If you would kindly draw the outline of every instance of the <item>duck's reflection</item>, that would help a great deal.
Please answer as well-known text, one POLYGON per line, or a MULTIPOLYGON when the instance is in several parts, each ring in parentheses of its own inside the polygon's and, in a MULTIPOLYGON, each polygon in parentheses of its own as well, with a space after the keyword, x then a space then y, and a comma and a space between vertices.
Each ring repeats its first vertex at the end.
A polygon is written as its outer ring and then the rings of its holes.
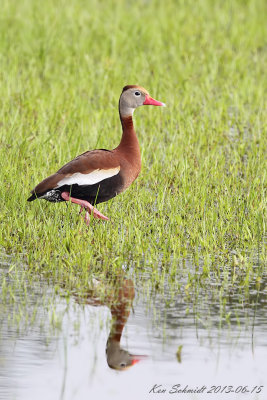
POLYGON ((120 342, 123 330, 131 311, 135 293, 133 281, 130 279, 126 279, 123 274, 111 283, 105 283, 102 281, 94 278, 91 287, 86 296, 86 303, 95 306, 106 306, 110 309, 112 317, 112 323, 106 346, 106 357, 108 365, 110 368, 118 370, 125 370, 147 357, 143 355, 135 355, 130 353, 121 347, 120 342))

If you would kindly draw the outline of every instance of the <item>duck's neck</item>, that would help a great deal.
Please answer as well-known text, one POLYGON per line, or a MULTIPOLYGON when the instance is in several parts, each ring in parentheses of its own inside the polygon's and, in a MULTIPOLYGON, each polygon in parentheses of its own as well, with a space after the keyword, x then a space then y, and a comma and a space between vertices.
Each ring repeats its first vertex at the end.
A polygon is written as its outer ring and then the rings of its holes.
POLYGON ((127 148, 128 150, 132 149, 133 150, 134 148, 139 149, 139 144, 136 133, 134 128, 132 115, 131 115, 124 117, 120 114, 120 118, 122 127, 122 137, 119 146, 122 150, 122 148, 127 148))
POLYGON ((139 144, 136 133, 134 127, 133 120, 133 116, 134 108, 127 107, 120 99, 119 104, 119 112, 122 128, 122 137, 119 145, 116 149, 120 151, 125 151, 125 154, 131 155, 140 157, 140 151, 139 144))

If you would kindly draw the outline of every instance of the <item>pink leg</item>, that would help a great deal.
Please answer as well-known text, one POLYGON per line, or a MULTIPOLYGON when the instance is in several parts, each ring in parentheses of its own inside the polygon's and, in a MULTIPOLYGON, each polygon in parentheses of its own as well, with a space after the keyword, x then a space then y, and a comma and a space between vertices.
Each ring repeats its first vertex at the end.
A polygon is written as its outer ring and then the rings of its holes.
MULTIPOLYGON (((93 206, 88 202, 87 201, 78 199, 71 197, 70 196, 68 192, 62 192, 61 195, 62 198, 67 201, 72 201, 70 202, 78 204, 82 207, 81 208, 80 212, 82 212, 82 209, 85 208, 90 215, 93 211, 94 218, 98 219, 109 220, 109 218, 105 216, 101 213, 93 206)), ((88 222, 89 215, 87 216, 85 216, 86 222, 88 222)))
POLYGON ((89 225, 90 221, 90 215, 88 211, 86 211, 84 221, 85 219, 86 224, 89 225))
MULTIPOLYGON (((90 215, 88 211, 87 210, 85 214, 84 221, 85 221, 88 226, 90 222, 90 215)), ((83 211, 84 207, 82 205, 81 208, 79 212, 80 215, 83 211)))

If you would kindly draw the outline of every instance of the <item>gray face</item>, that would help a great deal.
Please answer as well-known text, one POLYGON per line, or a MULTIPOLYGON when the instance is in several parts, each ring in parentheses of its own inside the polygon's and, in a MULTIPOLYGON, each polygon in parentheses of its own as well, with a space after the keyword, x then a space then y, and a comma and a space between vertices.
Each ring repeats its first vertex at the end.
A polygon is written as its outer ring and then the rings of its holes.
POLYGON ((140 106, 144 103, 147 93, 145 93, 139 89, 137 88, 131 88, 122 93, 121 97, 120 98, 119 109, 120 107, 120 113, 122 117, 131 116, 136 108, 140 106))

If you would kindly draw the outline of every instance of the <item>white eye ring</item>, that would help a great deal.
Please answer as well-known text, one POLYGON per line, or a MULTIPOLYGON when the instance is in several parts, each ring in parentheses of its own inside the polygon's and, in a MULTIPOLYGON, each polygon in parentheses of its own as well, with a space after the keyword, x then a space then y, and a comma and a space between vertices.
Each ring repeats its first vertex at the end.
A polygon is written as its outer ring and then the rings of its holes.
POLYGON ((134 94, 136 95, 134 96, 140 96, 142 94, 138 91, 137 90, 134 94))

